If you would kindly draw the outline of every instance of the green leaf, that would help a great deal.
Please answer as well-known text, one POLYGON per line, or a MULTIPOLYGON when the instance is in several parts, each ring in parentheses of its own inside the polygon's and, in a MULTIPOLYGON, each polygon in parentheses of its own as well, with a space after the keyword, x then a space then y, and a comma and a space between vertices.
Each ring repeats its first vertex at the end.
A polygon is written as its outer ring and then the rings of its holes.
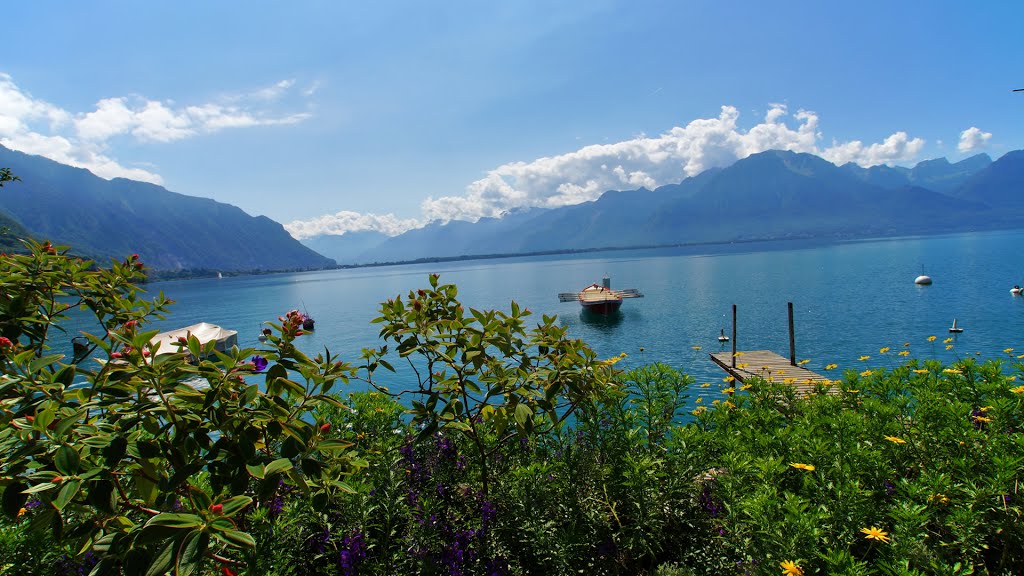
POLYGON ((224 528, 212 525, 211 528, 214 529, 213 536, 231 546, 238 547, 255 547, 255 540, 247 533, 232 529, 224 528))
POLYGON ((77 451, 72 447, 68 445, 63 445, 58 450, 55 456, 54 463, 57 468, 62 474, 70 476, 77 473, 80 465, 80 457, 77 451))
POLYGON ((528 405, 521 403, 516 405, 514 415, 516 421, 520 426, 525 428, 527 420, 532 420, 533 412, 528 405))
POLYGON ((251 497, 242 495, 243 496, 237 496, 230 498, 222 503, 223 508, 222 515, 227 516, 232 516, 251 504, 253 500, 251 497))
POLYGON ((182 541, 178 551, 175 563, 176 576, 191 576, 200 566, 203 560, 203 556, 209 545, 209 535, 199 530, 193 530, 187 534, 182 541))
POLYGON ((150 564, 145 576, 163 576, 170 568, 174 559, 174 555, 176 547, 176 541, 172 539, 165 546, 156 556, 150 564))
POLYGON ((335 439, 331 439, 327 440, 323 440, 316 445, 320 451, 339 451, 347 449, 354 445, 352 444, 354 443, 335 439))
POLYGON ((257 479, 261 480, 265 478, 265 467, 262 465, 246 465, 246 468, 250 475, 257 479))
POLYGON ((264 476, 268 476, 292 469, 293 465, 289 459, 285 458, 280 458, 266 465, 264 472, 264 476))
POLYGON ((145 526, 163 526, 178 529, 190 529, 200 527, 203 523, 202 518, 193 514, 169 513, 161 513, 149 519, 145 526))
POLYGON ((76 479, 66 481, 59 492, 57 497, 53 501, 54 507, 61 511, 70 502, 79 491, 81 484, 81 480, 76 479))

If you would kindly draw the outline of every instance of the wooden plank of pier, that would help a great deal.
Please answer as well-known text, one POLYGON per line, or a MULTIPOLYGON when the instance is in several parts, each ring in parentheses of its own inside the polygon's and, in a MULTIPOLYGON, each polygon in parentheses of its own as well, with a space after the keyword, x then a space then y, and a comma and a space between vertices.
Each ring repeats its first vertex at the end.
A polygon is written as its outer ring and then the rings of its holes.
POLYGON ((709 354, 710 358, 720 367, 741 383, 752 377, 758 377, 768 381, 772 381, 787 384, 795 388, 798 396, 803 396, 812 391, 817 382, 826 382, 831 380, 801 366, 793 366, 788 359, 768 350, 758 350, 754 351, 737 352, 736 367, 732 367, 732 353, 727 351, 709 354))

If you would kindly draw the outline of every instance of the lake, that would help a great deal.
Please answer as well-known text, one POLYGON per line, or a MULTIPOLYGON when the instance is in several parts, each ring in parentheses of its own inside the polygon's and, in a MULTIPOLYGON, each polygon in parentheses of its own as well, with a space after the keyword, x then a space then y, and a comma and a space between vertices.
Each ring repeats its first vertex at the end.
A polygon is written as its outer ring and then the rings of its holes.
MULTIPOLYGON (((259 347, 257 336, 263 321, 272 321, 290 309, 307 310, 316 320, 316 331, 298 339, 307 354, 326 349, 356 363, 361 349, 380 345, 377 326, 371 324, 381 302, 427 285, 429 273, 440 273, 442 283, 456 283, 464 306, 508 310, 512 300, 540 315, 556 314, 571 336, 585 340, 602 358, 628 353, 620 368, 661 361, 692 375, 699 382, 721 383, 724 373, 711 362, 707 353, 727 349, 716 340, 721 329, 731 333, 731 305, 738 305, 738 350, 769 349, 788 356, 787 302, 794 302, 797 358, 812 360, 806 367, 820 372, 826 364, 837 363, 842 368, 890 367, 903 359, 895 355, 907 342, 912 355, 952 361, 959 357, 1007 358, 1006 347, 1023 351, 1024 298, 1010 295, 1011 286, 1024 283, 1018 248, 1024 247, 1024 230, 842 242, 784 241, 409 265, 150 283, 145 287, 152 296, 161 291, 176 301, 171 316, 154 327, 172 329, 206 321, 239 331, 239 345, 259 347), (577 290, 608 275, 614 288, 638 288, 646 297, 625 301, 618 316, 593 322, 575 303, 559 303, 557 293, 577 290), (942 344, 955 317, 965 332, 955 336, 952 351, 942 344), (922 270, 935 280, 931 287, 913 284, 922 270), (893 349, 886 356, 878 353, 883 346, 893 349)), ((382 383, 395 391, 411 385, 411 374, 383 375, 382 383)))

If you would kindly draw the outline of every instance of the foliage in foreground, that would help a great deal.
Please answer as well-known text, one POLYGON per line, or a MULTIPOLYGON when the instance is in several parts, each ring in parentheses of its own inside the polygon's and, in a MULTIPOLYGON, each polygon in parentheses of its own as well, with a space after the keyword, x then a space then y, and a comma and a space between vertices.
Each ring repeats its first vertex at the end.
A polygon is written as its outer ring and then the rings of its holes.
POLYGON ((692 398, 692 379, 661 363, 618 373, 546 318, 532 331, 515 305, 510 314, 462 310, 453 286, 431 286, 381 305, 382 337, 397 349, 367 350, 362 373, 326 355, 310 359, 294 348, 298 329, 287 315, 276 327, 263 387, 253 385, 252 351, 234 351, 191 365, 187 356, 202 357, 194 342, 177 354, 147 356, 146 316, 163 312, 167 302, 144 303, 134 291, 139 269, 132 258, 105 271, 89 269, 43 244, 29 255, 3 258, 0 317, 4 362, 0 391, 0 475, 8 518, 0 523, 0 574, 173 573, 289 575, 421 573, 426 574, 1014 574, 1024 572, 1021 478, 1024 461, 1024 388, 1015 381, 1024 365, 968 359, 949 366, 912 358, 883 370, 851 373, 801 399, 787 386, 762 380, 692 398), (93 369, 45 351, 64 307, 81 300, 109 332, 91 339, 101 357, 112 361, 93 369), (388 394, 381 377, 393 352, 423 374, 411 402, 388 394), (379 388, 335 397, 321 393, 351 377, 361 377, 379 388), (197 375, 210 385, 201 389, 190 383, 197 375))

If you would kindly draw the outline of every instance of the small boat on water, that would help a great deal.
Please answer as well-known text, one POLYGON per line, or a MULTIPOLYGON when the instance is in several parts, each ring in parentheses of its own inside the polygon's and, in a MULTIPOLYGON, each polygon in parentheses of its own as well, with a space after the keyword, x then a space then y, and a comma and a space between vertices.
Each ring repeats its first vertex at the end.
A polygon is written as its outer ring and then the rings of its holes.
POLYGON ((725 335, 724 330, 724 328, 722 328, 718 337, 718 341, 721 342, 728 342, 730 339, 730 337, 725 335))
POLYGON ((302 322, 302 326, 304 330, 309 331, 313 331, 315 328, 315 321, 312 316, 308 315, 307 313, 303 313, 300 317, 302 322))
POLYGON ((211 341, 215 342, 214 349, 221 352, 225 352, 237 344, 237 331, 225 329, 219 326, 205 322, 157 334, 149 341, 152 346, 160 345, 157 355, 170 354, 179 352, 179 338, 187 338, 191 335, 196 337, 204 346, 211 341))
POLYGON ((1024 293, 1024 288, 1022 288, 1018 285, 1015 285, 1012 289, 1011 287, 1010 293, 1015 296, 1021 295, 1023 291, 1024 293))
POLYGON ((952 326, 949 328, 949 332, 952 333, 961 333, 965 330, 963 328, 958 326, 956 318, 954 318, 952 326))
POLYGON ((582 307, 586 311, 598 314, 609 314, 619 310, 624 298, 639 298, 644 296, 638 289, 633 288, 621 290, 613 290, 610 286, 610 277, 604 277, 601 284, 594 283, 584 288, 578 292, 560 293, 559 298, 560 302, 578 301, 582 307))

